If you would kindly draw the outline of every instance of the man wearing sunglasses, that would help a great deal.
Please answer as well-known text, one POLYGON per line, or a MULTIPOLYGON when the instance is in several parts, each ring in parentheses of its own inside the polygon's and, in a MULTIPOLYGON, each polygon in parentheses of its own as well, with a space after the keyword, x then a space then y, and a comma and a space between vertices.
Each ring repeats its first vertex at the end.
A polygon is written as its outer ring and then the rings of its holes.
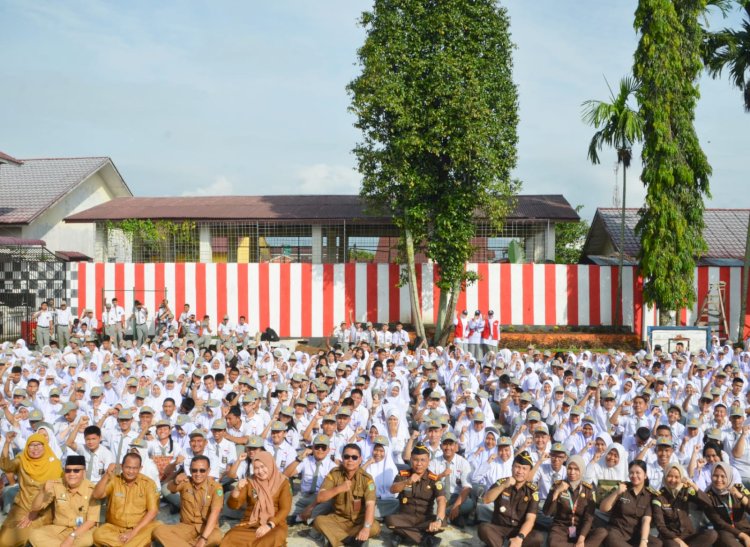
POLYGON ((342 545, 355 546, 362 546, 372 537, 379 535, 380 527, 375 518, 376 495, 374 479, 361 468, 361 449, 357 444, 351 443, 343 447, 341 465, 332 470, 325 479, 316 499, 318 504, 333 500, 333 514, 321 515, 315 518, 312 526, 327 538, 332 547, 338 547, 342 545))
POLYGON ((153 539, 166 546, 187 544, 197 547, 214 547, 219 545, 222 535, 218 526, 219 515, 223 506, 224 499, 222 486, 209 476, 210 460, 205 456, 196 456, 190 461, 189 478, 185 473, 181 473, 168 483, 167 487, 171 493, 179 493, 181 499, 180 510, 180 523, 171 525, 161 524, 153 531, 153 539))
POLYGON ((312 447, 304 450, 286 469, 283 473, 290 479, 295 476, 300 476, 299 490, 295 494, 293 500, 293 507, 289 520, 290 525, 303 521, 307 521, 321 514, 330 512, 331 506, 330 502, 320 504, 316 503, 317 494, 326 476, 335 468, 335 464, 331 458, 329 449, 330 439, 326 434, 319 434, 314 438, 312 447))
POLYGON ((93 545, 93 529, 99 519, 101 507, 100 501, 92 499, 94 484, 85 478, 85 460, 83 456, 74 455, 67 458, 63 478, 47 481, 32 502, 30 514, 35 515, 54 502, 54 524, 40 527, 32 531, 29 537, 29 543, 35 547, 45 547, 49 545, 61 545, 65 547, 81 547, 93 545))

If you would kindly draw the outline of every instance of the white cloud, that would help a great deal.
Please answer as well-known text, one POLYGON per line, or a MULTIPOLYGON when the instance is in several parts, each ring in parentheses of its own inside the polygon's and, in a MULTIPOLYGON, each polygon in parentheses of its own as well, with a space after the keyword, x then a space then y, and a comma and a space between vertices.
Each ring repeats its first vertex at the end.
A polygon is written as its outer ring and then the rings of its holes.
POLYGON ((235 194, 234 193, 233 183, 223 176, 219 176, 214 181, 214 182, 208 185, 183 192, 181 196, 208 196, 231 195, 235 194))
POLYGON ((359 173, 350 167, 339 165, 329 165, 324 163, 320 163, 301 168, 297 172, 297 177, 300 181, 298 189, 299 193, 308 194, 355 194, 359 192, 361 177, 359 173))

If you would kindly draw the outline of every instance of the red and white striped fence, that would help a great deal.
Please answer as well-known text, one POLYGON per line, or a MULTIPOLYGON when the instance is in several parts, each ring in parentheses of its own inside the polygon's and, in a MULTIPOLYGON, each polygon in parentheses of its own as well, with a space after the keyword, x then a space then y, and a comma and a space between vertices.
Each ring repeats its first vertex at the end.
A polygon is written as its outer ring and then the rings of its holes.
MULTIPOLYGON (((139 299, 153 314, 165 294, 174 313, 180 313, 184 303, 189 303, 199 318, 206 313, 215 321, 227 314, 234 321, 244 314, 253 330, 271 326, 283 337, 315 337, 328 335, 337 323, 348 320, 350 310, 357 321, 411 321, 408 288, 397 286, 401 266, 394 264, 312 264, 130 263, 81 263, 72 264, 69 279, 73 309, 92 308, 100 318, 104 301, 116 296, 126 310, 133 299, 139 299)), ((616 308, 618 267, 590 265, 494 264, 480 263, 466 266, 481 278, 460 295, 458 309, 493 310, 503 325, 590 326, 611 325, 616 308)), ((730 332, 737 332, 742 268, 699 267, 696 276, 697 303, 692 309, 680 311, 680 323, 691 324, 711 282, 727 282, 727 312, 730 319, 730 332)), ((642 333, 647 325, 655 324, 656 310, 642 308, 642 282, 633 266, 623 268, 623 304, 620 309, 622 323, 642 333)), ((437 273, 432 264, 417 265, 419 295, 425 323, 434 322, 438 310, 439 290, 435 284, 437 273)))

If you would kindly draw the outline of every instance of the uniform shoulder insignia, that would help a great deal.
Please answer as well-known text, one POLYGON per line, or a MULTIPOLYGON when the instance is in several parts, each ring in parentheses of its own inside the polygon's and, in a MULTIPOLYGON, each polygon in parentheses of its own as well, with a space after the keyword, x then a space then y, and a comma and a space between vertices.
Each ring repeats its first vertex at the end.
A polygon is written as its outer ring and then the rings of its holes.
POLYGON ((534 491, 532 495, 533 500, 538 502, 539 500, 539 496, 538 492, 534 491))
POLYGON ((584 487, 588 489, 592 489, 593 491, 593 486, 592 484, 588 482, 582 481, 581 483, 584 487))
POLYGON ((527 482, 527 486, 533 491, 537 491, 538 490, 538 486, 536 484, 527 482))
POLYGON ((660 500, 657 498, 653 498, 651 501, 652 505, 661 507, 660 506, 662 505, 660 500))
POLYGON ((651 493, 653 495, 659 495, 659 492, 650 486, 648 486, 647 489, 647 491, 651 493))
POLYGON ((405 477, 409 476, 410 475, 408 470, 401 470, 399 473, 400 476, 405 477))
POLYGON ((436 474, 429 472, 428 473, 428 478, 431 480, 436 481, 438 480, 438 476, 436 474))

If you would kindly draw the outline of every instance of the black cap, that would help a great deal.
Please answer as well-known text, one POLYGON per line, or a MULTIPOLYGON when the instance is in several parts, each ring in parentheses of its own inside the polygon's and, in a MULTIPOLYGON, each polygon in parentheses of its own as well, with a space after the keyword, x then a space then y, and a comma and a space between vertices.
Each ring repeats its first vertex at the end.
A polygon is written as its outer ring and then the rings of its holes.
POLYGON ((76 455, 69 455, 65 461, 65 465, 77 465, 85 467, 86 463, 84 456, 76 455))

